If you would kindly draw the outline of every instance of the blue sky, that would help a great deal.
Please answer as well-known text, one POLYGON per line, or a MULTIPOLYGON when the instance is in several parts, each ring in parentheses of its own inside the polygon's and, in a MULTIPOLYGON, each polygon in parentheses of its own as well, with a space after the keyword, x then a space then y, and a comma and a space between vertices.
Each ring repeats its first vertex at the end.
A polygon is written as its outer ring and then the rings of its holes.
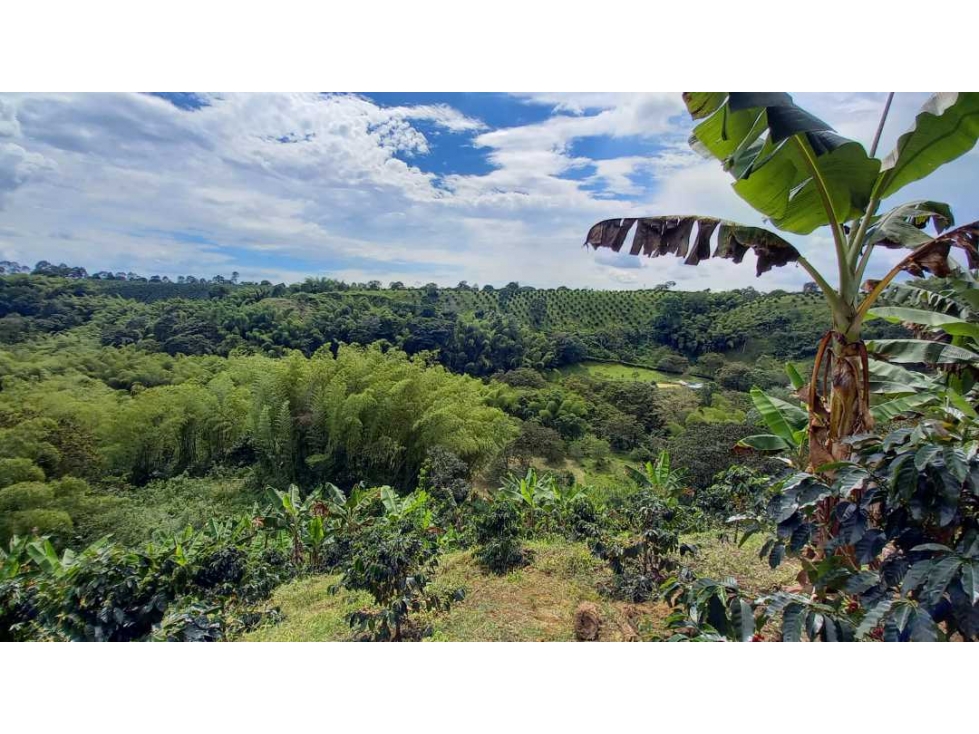
MULTIPOLYGON (((780 268, 757 280, 751 263, 707 262, 694 269, 669 258, 641 260, 580 247, 589 225, 606 217, 698 212, 761 224, 761 219, 730 190, 731 181, 716 163, 698 158, 685 143, 692 127, 677 93, 487 94, 483 93, 245 94, 130 94, 0 95, 0 257, 29 264, 44 259, 102 269, 177 276, 241 273, 241 278, 293 282, 312 275, 358 281, 502 284, 513 280, 536 286, 636 288, 673 280, 682 288, 796 288, 808 279, 798 267, 780 268)), ((931 198, 950 202, 961 222, 978 218, 979 155, 975 150, 930 178, 901 192, 901 199, 931 198)), ((871 140, 884 94, 797 94, 798 101, 851 138, 871 140)), ((911 122, 926 94, 898 94, 881 144, 884 153, 911 122)), ((793 238, 816 264, 832 262, 828 234, 819 231, 809 238, 793 238)), ((874 268, 880 273, 898 254, 884 252, 874 268)))

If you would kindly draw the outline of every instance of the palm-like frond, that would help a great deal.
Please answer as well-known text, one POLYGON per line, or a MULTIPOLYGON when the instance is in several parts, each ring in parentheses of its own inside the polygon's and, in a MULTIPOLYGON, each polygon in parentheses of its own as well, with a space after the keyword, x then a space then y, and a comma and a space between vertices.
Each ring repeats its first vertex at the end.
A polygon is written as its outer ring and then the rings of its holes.
POLYGON ((757 255, 757 274, 798 260, 800 255, 796 248, 778 235, 766 229, 744 225, 711 217, 692 215, 675 215, 627 219, 606 220, 593 225, 584 243, 597 249, 603 247, 619 252, 625 244, 630 232, 635 228, 628 254, 655 257, 670 255, 684 258, 685 264, 694 265, 711 257, 730 259, 739 264, 750 249, 757 255), (711 242, 716 242, 712 253, 711 242))

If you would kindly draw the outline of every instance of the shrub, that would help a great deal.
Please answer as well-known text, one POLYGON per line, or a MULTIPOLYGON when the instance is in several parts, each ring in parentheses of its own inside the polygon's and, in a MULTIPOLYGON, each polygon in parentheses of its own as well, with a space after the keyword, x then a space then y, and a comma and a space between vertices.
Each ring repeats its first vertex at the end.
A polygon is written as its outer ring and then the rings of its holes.
POLYGON ((520 433, 509 448, 510 454, 519 462, 526 465, 531 458, 538 457, 543 458, 547 461, 553 463, 561 461, 565 454, 565 444, 560 433, 555 429, 542 425, 535 421, 526 421, 521 424, 520 433))
POLYGON ((712 378, 724 367, 726 363, 723 357, 719 354, 711 352, 699 357, 696 363, 690 369, 691 374, 704 377, 712 378))
POLYGON ((763 389, 784 385, 785 381, 783 373, 778 367, 774 366, 763 360, 759 360, 759 364, 754 367, 738 362, 732 363, 725 366, 716 373, 716 381, 724 388, 740 392, 749 392, 753 386, 763 389))
POLYGON ((418 488, 438 499, 445 499, 457 504, 463 503, 468 497, 471 491, 471 487, 468 481, 469 468, 456 454, 440 446, 431 448, 419 474, 418 488))
POLYGON ((817 560, 803 564, 807 579, 815 591, 815 601, 781 593, 772 601, 783 613, 782 633, 785 640, 800 639, 804 629, 810 639, 857 639, 876 636, 891 641, 930 641, 955 638, 979 640, 977 507, 979 460, 974 443, 950 429, 948 421, 924 420, 914 428, 902 428, 882 438, 868 437, 860 443, 853 461, 837 470, 832 481, 801 473, 793 476, 769 505, 777 533, 763 548, 774 568, 787 553, 817 560))
MULTIPOLYGON (((713 483, 693 496, 693 504, 715 522, 727 522, 731 517, 749 514, 756 514, 763 511, 775 490, 776 482, 769 476, 749 467, 736 465, 715 476, 713 483)), ((738 533, 741 520, 734 524, 734 542, 738 542, 738 533)))
POLYGON ((26 482, 43 482, 45 478, 44 471, 29 459, 23 458, 5 458, 0 460, 0 489, 15 484, 26 482))
POLYGON ((175 536, 161 536, 139 549, 126 549, 104 538, 75 554, 67 552, 60 559, 48 539, 12 539, 8 550, 0 553, 0 592, 0 630, 8 629, 13 639, 120 641, 159 639, 222 639, 233 631, 254 625, 266 616, 259 603, 294 572, 277 548, 258 543, 249 517, 235 522, 214 522, 203 532, 187 530, 175 536))
POLYGON ((664 372, 679 374, 684 373, 690 367, 690 363, 688 359, 680 355, 671 355, 664 356, 657 364, 657 369, 664 372))
POLYGON ((694 551, 694 547, 680 543, 680 534, 689 530, 696 524, 696 512, 691 508, 680 505, 674 498, 664 497, 653 490, 645 489, 626 497, 621 508, 623 520, 631 533, 625 538, 600 539, 593 546, 596 555, 608 561, 614 575, 610 583, 603 589, 614 598, 640 603, 653 597, 659 587, 669 576, 679 573, 685 577, 689 574, 679 569, 678 558, 694 551))
POLYGON ((429 527, 421 527, 417 518, 408 516, 391 521, 378 523, 362 529, 351 542, 351 558, 344 570, 340 585, 349 589, 368 591, 380 609, 374 610, 358 610, 349 616, 350 625, 369 632, 373 639, 385 641, 401 641, 406 631, 416 634, 418 630, 406 630, 412 611, 447 609, 452 600, 462 599, 462 591, 458 590, 448 595, 435 594, 428 589, 431 574, 437 565, 440 548, 429 527))
POLYGON ((723 366, 716 374, 717 382, 724 388, 740 392, 748 392, 755 385, 754 382, 751 368, 745 364, 737 362, 723 366))
POLYGON ((664 425, 668 426, 672 423, 681 424, 688 414, 696 409, 699 405, 699 395, 693 390, 661 389, 656 393, 654 403, 656 411, 664 425))
POLYGON ((477 548, 475 555, 477 560, 485 569, 498 574, 503 574, 526 563, 526 554, 521 543, 522 533, 521 514, 514 504, 503 497, 499 495, 491 504, 483 506, 477 515, 475 523, 477 548))
POLYGON ((69 539, 74 526, 70 515, 66 508, 60 505, 59 500, 67 499, 67 493, 55 492, 61 489, 60 483, 48 484, 34 481, 13 484, 0 490, 0 544, 5 543, 14 536, 36 534, 50 535, 60 543, 69 539))
POLYGON ((769 503, 767 521, 760 516, 749 532, 768 529, 773 521, 776 530, 759 552, 775 569, 786 556, 797 556, 802 566, 802 593, 781 591, 756 599, 747 598, 734 582, 700 579, 694 584, 671 583, 667 599, 681 607, 670 621, 682 638, 748 640, 770 620, 780 618, 781 640, 846 641, 869 639, 893 641, 979 640, 977 505, 979 460, 971 434, 954 423, 961 413, 939 420, 924 419, 913 428, 900 428, 883 438, 871 435, 855 439, 852 461, 837 463, 831 477, 798 472, 787 478, 769 503))
POLYGON ((687 415, 685 422, 687 426, 696 423, 744 423, 747 416, 746 412, 735 407, 732 401, 727 396, 733 393, 725 394, 711 394, 710 402, 687 415))
POLYGON ((575 497, 568 505, 561 520, 561 527, 564 535, 569 539, 574 541, 591 540, 597 538, 607 530, 606 517, 601 508, 590 495, 583 493, 575 497))
POLYGON ((608 441, 612 449, 619 451, 627 451, 637 447, 645 435, 643 427, 633 416, 613 408, 603 406, 603 409, 599 410, 593 421, 597 434, 608 441))
POLYGON ((663 420, 657 406, 660 390, 653 382, 617 381, 597 381, 595 389, 599 398, 607 402, 619 411, 635 419, 646 433, 653 432, 662 427, 663 420))
POLYGON ((778 461, 755 454, 735 454, 734 445, 742 439, 757 432, 755 428, 746 424, 724 423, 695 423, 687 426, 683 432, 669 439, 664 445, 669 452, 675 465, 684 468, 688 482, 697 491, 710 485, 717 474, 736 464, 763 471, 777 473, 781 466, 778 461))
POLYGON ((607 460, 611 453, 611 448, 608 441, 601 439, 589 434, 569 444, 569 455, 576 460, 588 459, 592 459, 598 462, 607 460))
POLYGON ((649 446, 639 446, 631 451, 628 456, 629 460, 636 463, 643 464, 655 460, 658 454, 649 446))
POLYGON ((169 479, 154 481, 134 492, 123 489, 95 490, 86 495, 83 501, 71 503, 69 511, 75 524, 75 536, 77 543, 88 544, 110 533, 114 540, 124 546, 140 546, 151 539, 155 532, 177 533, 189 526, 199 529, 205 527, 211 518, 236 516, 251 511, 256 496, 243 480, 231 475, 213 474, 206 478, 196 478, 183 475, 169 479))
POLYGON ((496 377, 499 381, 516 388, 541 389, 546 387, 547 383, 540 373, 530 368, 523 367, 506 372, 496 377))
POLYGON ((52 488, 42 482, 33 481, 14 484, 0 490, 0 512, 6 513, 26 510, 47 505, 53 501, 54 495, 52 488))

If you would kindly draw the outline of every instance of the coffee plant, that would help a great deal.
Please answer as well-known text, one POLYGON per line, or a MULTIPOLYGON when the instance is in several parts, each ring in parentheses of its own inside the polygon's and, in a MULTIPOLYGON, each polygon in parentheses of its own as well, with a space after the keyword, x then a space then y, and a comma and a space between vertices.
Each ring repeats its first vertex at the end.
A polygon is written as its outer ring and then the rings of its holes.
POLYGON ((48 538, 12 538, 6 551, 0 551, 0 636, 6 639, 121 641, 158 639, 215 640, 258 624, 274 612, 263 604, 275 587, 293 575, 285 546, 259 539, 249 517, 233 522, 214 522, 200 532, 188 529, 172 536, 162 534, 141 548, 129 549, 103 538, 77 553, 67 549, 60 557, 48 538))
POLYGON ((421 493, 402 499, 391 493, 381 493, 388 513, 381 521, 365 527, 352 538, 350 558, 344 567, 341 580, 332 590, 337 591, 341 588, 367 591, 373 598, 377 608, 354 611, 348 618, 351 627, 367 632, 372 639, 384 641, 402 641, 407 631, 413 637, 420 636, 418 630, 409 626, 411 614, 421 611, 445 611, 455 601, 461 600, 465 593, 460 589, 445 593, 436 593, 429 588, 432 574, 437 566, 441 549, 437 535, 438 529, 431 525, 432 513, 427 507, 427 496, 421 493))
POLYGON ((503 496, 497 496, 491 504, 485 505, 475 521, 477 547, 475 554, 477 561, 486 569, 494 573, 503 574, 526 563, 528 555, 522 544, 523 527, 520 513, 514 503, 503 496))
POLYGON ((681 532, 687 531, 696 510, 680 504, 675 497, 665 497, 652 490, 642 490, 629 499, 629 509, 624 516, 628 522, 629 532, 624 536, 603 537, 593 544, 595 554, 609 563, 614 575, 606 590, 612 597, 637 602, 645 601, 656 595, 660 586, 675 573, 685 580, 691 578, 690 573, 679 564, 682 557, 696 552, 696 547, 680 540, 681 532))

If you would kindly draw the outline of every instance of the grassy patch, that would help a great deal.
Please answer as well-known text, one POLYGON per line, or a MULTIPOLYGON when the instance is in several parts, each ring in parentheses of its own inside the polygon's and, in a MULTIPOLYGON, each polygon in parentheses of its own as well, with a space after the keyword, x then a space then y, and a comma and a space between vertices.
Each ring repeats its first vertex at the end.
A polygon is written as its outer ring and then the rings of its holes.
MULTIPOLYGON (((634 491, 634 487, 626 471, 626 466, 637 466, 639 462, 631 460, 624 454, 612 452, 602 464, 592 459, 575 460, 566 458, 558 462, 548 462, 539 458, 532 459, 530 463, 539 473, 556 473, 569 472, 574 475, 576 483, 588 486, 606 495, 610 492, 622 490, 629 492, 634 491)), ((488 482, 486 488, 492 490, 498 486, 498 482, 488 482)))
POLYGON ((795 561, 787 558, 777 569, 771 569, 767 561, 759 558, 758 553, 766 538, 761 534, 753 536, 741 547, 732 542, 718 539, 718 531, 688 535, 683 540, 698 546, 699 552, 689 565, 697 576, 717 579, 729 576, 735 577, 742 589, 758 595, 767 593, 793 585, 802 567, 795 561))
POLYGON ((600 639, 606 641, 621 641, 635 634, 636 627, 648 624, 651 619, 664 617, 667 611, 661 604, 631 605, 611 601, 602 597, 597 590, 597 584, 608 576, 608 570, 583 544, 558 542, 532 542, 527 545, 533 554, 532 564, 503 576, 484 573, 473 561, 469 552, 454 554, 447 559, 438 582, 448 588, 462 586, 467 589, 467 599, 433 621, 433 640, 452 641, 568 641, 573 639, 572 623, 575 611, 581 602, 593 602, 598 606, 603 622, 600 639))
POLYGON ((562 368, 560 372, 565 376, 577 374, 584 374, 594 378, 609 380, 619 380, 645 382, 654 381, 661 387, 678 387, 678 377, 669 375, 649 368, 636 367, 618 363, 611 363, 592 361, 585 361, 577 364, 562 368))
MULTIPOLYGON (((584 544, 560 541, 536 541, 526 544, 533 555, 531 564, 502 576, 484 572, 475 562, 470 551, 455 551, 444 556, 432 586, 442 591, 463 587, 467 597, 445 613, 416 616, 417 623, 430 630, 429 641, 572 641, 574 614, 581 601, 597 604, 602 620, 600 641, 662 638, 668 635, 663 621, 670 611, 663 602, 632 604, 605 599, 597 588, 610 577, 608 568, 590 553, 584 544)), ((284 618, 278 625, 263 627, 244 636, 247 641, 348 641, 356 638, 346 622, 348 614, 371 604, 369 594, 343 591, 332 596, 327 589, 338 581, 338 576, 319 576, 288 583, 276 591, 272 601, 280 607, 284 618)), ((774 571, 756 555, 762 539, 753 537, 743 548, 718 540, 716 533, 700 533, 684 539, 699 545, 700 552, 691 565, 698 575, 717 578, 735 576, 743 588, 757 595, 792 583, 799 568, 788 561, 774 571)))
MULTIPOLYGON (((453 552, 445 555, 433 585, 441 591, 464 587, 468 596, 447 613, 417 616, 417 622, 431 630, 430 639, 436 641, 560 641, 573 639, 573 617, 578 604, 584 601, 595 602, 604 620, 599 639, 611 641, 628 639, 640 630, 655 626, 668 612, 663 604, 632 605, 611 601, 600 596, 596 585, 609 574, 604 565, 582 544, 559 541, 528 543, 534 559, 530 565, 502 576, 484 572, 475 562, 470 551, 453 552)), ((263 627, 244 636, 246 641, 342 641, 355 639, 345 620, 348 614, 371 603, 369 595, 344 592, 332 596, 327 589, 337 581, 337 576, 318 576, 286 584, 274 593, 273 602, 281 607, 283 619, 278 625, 263 627)))
POLYGON ((365 592, 351 592, 344 590, 335 595, 329 594, 329 588, 337 583, 339 575, 312 577, 291 582, 280 587, 274 594, 272 602, 280 607, 284 618, 280 624, 263 627, 246 634, 244 641, 272 641, 281 642, 304 641, 345 641, 354 639, 354 634, 347 622, 347 615, 371 603, 371 596, 365 592))

